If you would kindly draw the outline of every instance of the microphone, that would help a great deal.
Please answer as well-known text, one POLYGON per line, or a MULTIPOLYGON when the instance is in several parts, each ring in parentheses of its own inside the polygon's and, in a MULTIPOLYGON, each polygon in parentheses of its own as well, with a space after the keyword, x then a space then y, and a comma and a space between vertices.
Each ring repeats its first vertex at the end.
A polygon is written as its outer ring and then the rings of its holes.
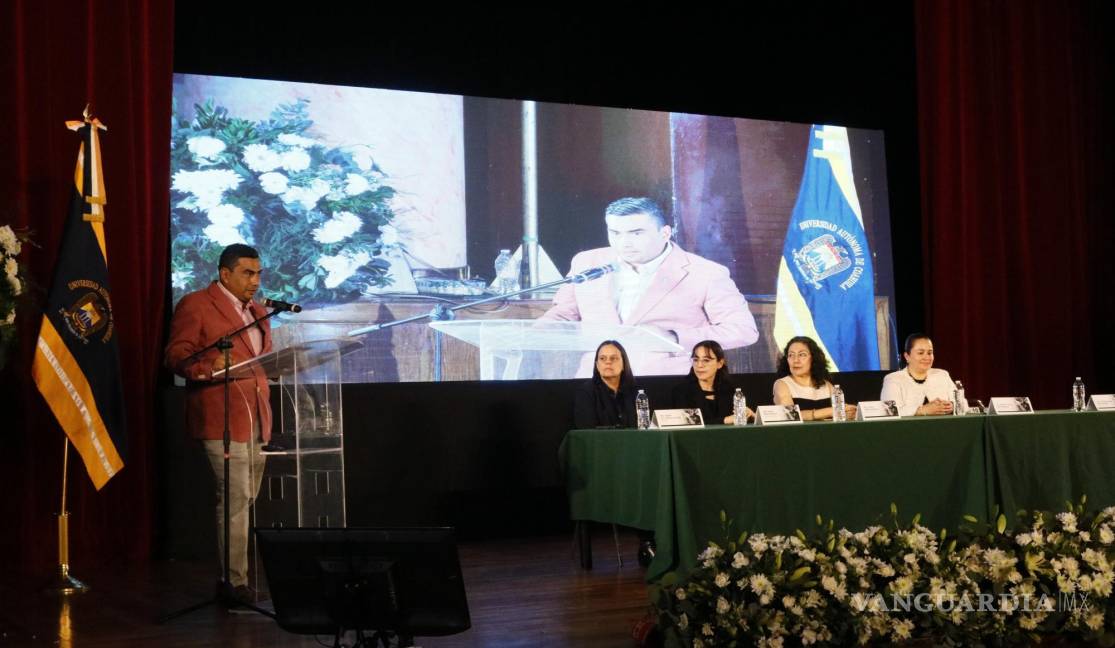
POLYGON ((605 265, 588 269, 570 277, 572 283, 577 284, 584 283, 600 277, 606 274, 617 271, 619 268, 617 263, 613 262, 605 265))
POLYGON ((289 311, 294 313, 298 313, 302 311, 302 307, 300 305, 267 298, 263 298, 262 302, 264 306, 269 307, 277 311, 289 311))

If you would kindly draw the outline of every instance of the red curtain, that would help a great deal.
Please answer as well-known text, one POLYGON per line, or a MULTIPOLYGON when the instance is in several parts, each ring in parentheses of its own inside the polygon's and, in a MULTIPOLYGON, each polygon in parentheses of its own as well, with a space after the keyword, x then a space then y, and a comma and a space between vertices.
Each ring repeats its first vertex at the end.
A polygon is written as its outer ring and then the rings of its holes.
POLYGON ((915 5, 922 198, 922 226, 927 330, 934 338, 938 364, 966 383, 968 397, 1031 394, 1038 408, 1068 408, 1073 377, 1081 375, 1090 388, 1115 392, 1115 376, 1101 346, 1111 328, 1114 300, 1107 285, 1115 273, 1112 206, 1111 101, 1110 3, 1027 0, 918 0, 915 5))
POLYGON ((92 0, 68 2, 13 0, 0 8, 0 109, 6 134, 0 161, 0 223, 33 229, 36 245, 21 255, 40 291, 18 314, 19 344, 1 375, 0 404, 4 445, 0 458, 0 521, 0 553, 15 566, 41 571, 55 562, 57 547, 54 513, 60 506, 64 437, 30 379, 29 368, 41 314, 42 296, 51 280, 70 194, 79 138, 64 127, 64 120, 79 119, 86 104, 109 129, 101 137, 106 189, 106 239, 116 325, 127 397, 128 445, 124 469, 97 494, 76 454, 71 451, 67 508, 72 512, 70 531, 71 560, 80 576, 81 566, 107 561, 132 561, 149 557, 155 523, 154 406, 161 351, 167 279, 169 125, 173 43, 173 5, 159 0, 92 0))

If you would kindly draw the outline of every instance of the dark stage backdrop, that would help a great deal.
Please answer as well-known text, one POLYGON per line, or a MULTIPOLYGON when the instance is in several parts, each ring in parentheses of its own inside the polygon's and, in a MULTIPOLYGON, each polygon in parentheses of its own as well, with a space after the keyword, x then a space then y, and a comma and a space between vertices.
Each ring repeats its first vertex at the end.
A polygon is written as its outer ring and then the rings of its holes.
MULTIPOLYGON (((1071 377, 1080 372, 1091 387, 1115 391, 1115 375, 1100 348, 1115 305, 1100 284, 1113 274, 1111 201, 1110 98, 1111 16, 1106 2, 961 1, 796 6, 779 15, 677 14, 607 22, 594 13, 571 19, 567 10, 527 22, 504 17, 410 21, 378 15, 331 15, 326 8, 298 17, 231 4, 182 3, 172 18, 166 5, 149 0, 87 0, 83 2, 12 2, 1 10, 0 109, 8 136, 0 159, 1 221, 33 226, 40 246, 24 257, 41 284, 49 284, 77 148, 63 125, 89 101, 110 130, 103 140, 108 192, 108 244, 128 398, 130 445, 126 468, 100 493, 93 492, 79 465, 72 466, 73 564, 146 559, 155 545, 167 464, 155 450, 167 441, 155 418, 160 351, 167 319, 167 149, 172 44, 177 71, 276 78, 812 122, 821 121, 886 130, 900 335, 925 324, 937 338, 938 362, 967 381, 972 396, 1027 391, 1039 407, 1064 407, 1071 377)), ((62 438, 27 376, 38 316, 32 303, 21 312, 20 349, 3 371, 0 406, 5 414, 0 549, 7 565, 44 570, 55 558, 53 512, 58 506, 62 438)), ((493 452, 460 465, 451 453, 437 454, 425 468, 451 477, 480 469, 514 471, 491 460, 550 452, 524 409, 522 430, 504 431, 493 452)), ((491 422, 523 403, 521 393, 499 387, 458 417, 491 422)), ((387 385, 364 396, 396 418, 406 417, 405 386, 387 385)), ((424 419, 423 425, 443 435, 452 429, 424 419)), ((492 531, 530 532, 530 516, 519 527, 492 531)), ((451 385, 443 398, 463 400, 451 385)), ((396 450, 386 437, 381 453, 396 450)), ((530 480, 510 473, 529 490, 530 480)))

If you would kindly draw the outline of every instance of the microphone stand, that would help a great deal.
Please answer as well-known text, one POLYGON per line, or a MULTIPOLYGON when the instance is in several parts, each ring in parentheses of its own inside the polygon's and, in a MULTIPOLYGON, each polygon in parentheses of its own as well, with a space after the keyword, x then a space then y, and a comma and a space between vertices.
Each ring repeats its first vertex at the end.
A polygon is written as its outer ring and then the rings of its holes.
MULTIPOLYGON (((456 311, 487 303, 505 300, 511 297, 547 289, 569 283, 584 283, 615 270, 609 270, 590 278, 584 273, 568 276, 558 280, 508 293, 491 296, 449 307, 439 302, 431 311, 427 313, 371 325, 349 331, 347 336, 357 336, 408 323, 422 321, 428 319, 432 321, 447 321, 454 320, 456 311)), ((435 330, 434 365, 434 382, 441 382, 441 354, 442 332, 435 330)))
POLYGON ((162 624, 210 605, 227 607, 242 607, 274 619, 276 614, 235 597, 230 580, 230 450, 231 443, 230 424, 230 380, 232 337, 278 314, 282 309, 274 309, 263 317, 222 336, 215 341, 187 357, 186 362, 193 360, 211 349, 219 349, 225 359, 222 379, 224 396, 223 463, 224 476, 223 489, 223 562, 222 579, 213 597, 168 614, 159 619, 157 623, 162 624))

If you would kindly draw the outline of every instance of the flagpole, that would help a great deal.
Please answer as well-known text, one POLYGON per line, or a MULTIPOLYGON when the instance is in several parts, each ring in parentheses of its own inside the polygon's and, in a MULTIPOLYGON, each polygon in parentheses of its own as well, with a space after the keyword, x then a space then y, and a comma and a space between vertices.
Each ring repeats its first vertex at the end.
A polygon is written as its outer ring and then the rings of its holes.
POLYGON ((64 452, 62 478, 61 507, 58 516, 58 545, 59 555, 57 572, 48 590, 66 595, 88 591, 88 586, 81 581, 73 577, 69 572, 68 512, 66 506, 68 464, 69 438, 64 435, 64 452))

